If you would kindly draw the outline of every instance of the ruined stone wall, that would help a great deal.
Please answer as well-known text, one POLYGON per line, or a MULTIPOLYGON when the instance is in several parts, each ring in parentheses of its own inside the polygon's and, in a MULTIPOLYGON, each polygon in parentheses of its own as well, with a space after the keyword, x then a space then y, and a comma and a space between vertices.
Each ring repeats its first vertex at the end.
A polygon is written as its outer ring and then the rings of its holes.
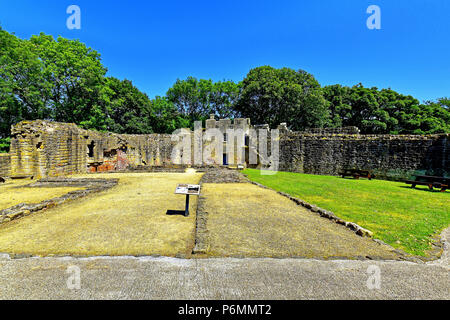
POLYGON ((379 178, 396 179, 405 179, 417 171, 432 175, 441 175, 450 174, 450 135, 429 135, 425 136, 413 135, 370 135, 348 134, 331 134, 327 135, 291 132, 282 136, 280 140, 280 170, 316 174, 325 174, 336 175, 344 168, 355 168, 372 170, 379 178))
POLYGON ((101 171, 122 170, 132 166, 149 165, 164 165, 170 163, 172 144, 170 135, 151 134, 147 135, 122 135, 110 133, 105 133, 82 129, 73 124, 60 123, 38 120, 34 121, 24 121, 12 127, 12 135, 10 152, 11 160, 11 176, 33 176, 37 178, 42 177, 101 171))
POLYGON ((0 153, 0 177, 5 177, 10 176, 11 162, 9 153, 0 153))
MULTIPOLYGON (((38 120, 36 121, 24 121, 12 127, 12 138, 9 156, 0 156, 0 173, 9 171, 12 176, 28 176, 41 177, 103 171, 122 170, 134 167, 159 166, 173 166, 171 159, 172 152, 178 141, 171 141, 171 135, 163 134, 133 135, 125 135, 84 130, 73 124, 59 123, 38 120)), ((350 128, 326 130, 310 130, 306 132, 293 132, 280 128, 280 165, 279 170, 284 171, 336 175, 345 168, 371 169, 379 178, 404 179, 417 171, 431 175, 450 175, 450 135, 359 135, 357 128, 350 128)), ((228 120, 217 121, 210 119, 206 122, 207 128, 217 128, 223 131, 227 128, 244 128, 246 133, 251 126, 249 119, 238 119, 237 123, 232 123, 228 120)), ((194 137, 194 133, 189 131, 193 142, 202 137, 194 137)), ((194 160, 193 153, 189 159, 194 160)), ((220 156, 218 165, 222 164, 220 156)), ((192 144, 191 152, 195 152, 192 144)), ((209 143, 203 143, 204 148, 209 143)), ((267 149, 270 150, 270 142, 267 149)))

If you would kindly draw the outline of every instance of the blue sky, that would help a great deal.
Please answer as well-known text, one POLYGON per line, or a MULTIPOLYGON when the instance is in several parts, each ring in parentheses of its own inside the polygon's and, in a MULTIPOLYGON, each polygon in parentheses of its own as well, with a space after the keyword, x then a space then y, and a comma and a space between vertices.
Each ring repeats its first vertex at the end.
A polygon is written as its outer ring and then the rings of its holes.
POLYGON ((450 95, 450 0, 331 0, 303 1, 228 0, 218 1, 188 0, 182 1, 56 0, 0 0, 0 24, 6 30, 24 39, 40 32, 80 40, 101 53, 103 62, 108 69, 108 75, 132 80, 134 84, 151 97, 164 94, 177 78, 183 79, 189 76, 217 80, 230 79, 236 81, 242 80, 250 69, 262 65, 303 69, 313 74, 322 85, 335 84, 353 85, 360 82, 369 87, 391 88, 404 94, 410 94, 421 100, 432 99, 450 95), (71 3, 81 7, 81 30, 68 30, 66 26, 67 8, 71 3), (378 5, 381 9, 381 30, 369 30, 366 26, 367 15, 366 10, 369 5, 378 5))

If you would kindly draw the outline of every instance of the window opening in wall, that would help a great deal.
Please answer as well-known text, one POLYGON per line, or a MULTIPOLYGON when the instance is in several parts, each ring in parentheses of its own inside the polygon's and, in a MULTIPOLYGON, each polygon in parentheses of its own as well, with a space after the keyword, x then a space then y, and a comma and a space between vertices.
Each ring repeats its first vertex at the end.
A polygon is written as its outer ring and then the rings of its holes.
POLYGON ((95 142, 93 141, 92 140, 90 144, 88 144, 88 156, 92 158, 93 156, 94 158, 94 152, 95 142))
POLYGON ((115 149, 111 149, 113 150, 104 150, 103 153, 103 157, 106 158, 114 158, 117 154, 117 150, 115 149))

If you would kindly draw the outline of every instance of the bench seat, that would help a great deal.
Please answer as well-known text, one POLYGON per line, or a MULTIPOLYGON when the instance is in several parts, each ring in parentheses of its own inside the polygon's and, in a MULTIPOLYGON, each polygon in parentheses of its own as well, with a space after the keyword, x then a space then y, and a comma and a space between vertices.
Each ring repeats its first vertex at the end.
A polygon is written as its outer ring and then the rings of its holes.
POLYGON ((431 190, 434 188, 440 188, 441 190, 441 192, 445 192, 449 187, 448 185, 443 183, 437 182, 433 182, 410 180, 405 181, 406 184, 411 184, 411 188, 415 188, 417 184, 418 185, 422 185, 429 186, 427 187, 431 190))

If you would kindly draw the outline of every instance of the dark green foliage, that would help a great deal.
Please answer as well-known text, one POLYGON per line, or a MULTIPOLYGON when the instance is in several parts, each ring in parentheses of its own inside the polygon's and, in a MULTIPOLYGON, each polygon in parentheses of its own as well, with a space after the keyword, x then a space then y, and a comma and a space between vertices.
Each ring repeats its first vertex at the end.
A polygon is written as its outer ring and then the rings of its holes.
POLYGON ((44 78, 42 63, 39 59, 37 48, 28 41, 21 40, 12 34, 0 29, 0 137, 4 137, 9 136, 10 126, 24 119, 48 118, 50 111, 46 103, 50 93, 50 90, 44 78))
POLYGON ((227 118, 234 117, 236 113, 234 106, 239 96, 239 89, 240 85, 230 81, 224 81, 214 82, 211 80, 197 79, 193 77, 189 77, 185 80, 178 79, 174 85, 167 91, 167 99, 176 106, 178 112, 186 117, 189 121, 190 127, 192 127, 194 121, 199 120, 204 120, 208 118, 210 114, 214 114, 220 118, 227 118))
POLYGON ((153 115, 152 113, 151 124, 154 132, 159 133, 170 133, 174 132, 177 128, 186 128, 190 126, 190 123, 188 119, 178 112, 176 106, 172 103, 165 97, 158 96, 151 100, 152 105, 153 115))
POLYGON ((44 119, 75 123, 86 129, 105 130, 120 133, 134 133, 171 132, 186 123, 171 103, 166 101, 162 105, 160 97, 153 100, 133 86, 131 81, 105 77, 106 69, 101 62, 100 54, 77 40, 70 40, 60 37, 56 40, 51 36, 42 33, 27 40, 22 40, 0 28, 0 138, 9 136, 11 125, 24 120, 44 119))
POLYGON ((272 127, 277 125, 282 122, 287 122, 293 130, 302 130, 306 128, 326 126, 330 120, 326 102, 323 96, 320 85, 312 75, 302 70, 297 71, 288 68, 276 69, 269 66, 263 66, 251 70, 243 81, 241 94, 235 108, 242 116, 251 118, 254 123, 267 123, 272 127))
POLYGON ((11 141, 10 137, 6 137, 8 138, 0 138, 0 153, 5 153, 9 152, 10 146, 10 141, 11 141))
POLYGON ((323 88, 324 97, 329 102, 332 121, 333 126, 356 126, 360 128, 362 133, 418 134, 423 134, 446 133, 450 132, 450 123, 449 100, 444 98, 440 99, 436 102, 426 102, 422 104, 412 96, 406 96, 398 93, 390 89, 364 88, 361 84, 351 87, 345 87, 338 85, 327 86, 323 88))
POLYGON ((112 77, 106 78, 104 87, 102 91, 102 113, 106 115, 105 123, 108 131, 120 133, 136 134, 149 133, 153 131, 151 125, 150 119, 152 116, 152 107, 151 102, 147 95, 138 90, 129 80, 120 80, 112 77))

